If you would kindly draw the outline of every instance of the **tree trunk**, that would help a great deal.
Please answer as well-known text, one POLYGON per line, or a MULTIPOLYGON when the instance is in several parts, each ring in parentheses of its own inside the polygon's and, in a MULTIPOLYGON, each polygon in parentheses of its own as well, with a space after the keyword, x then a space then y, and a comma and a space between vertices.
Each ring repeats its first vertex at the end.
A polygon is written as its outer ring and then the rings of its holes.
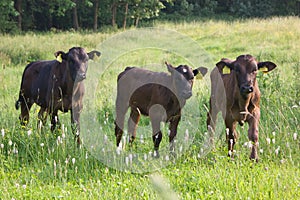
POLYGON ((115 3, 113 4, 111 10, 112 8, 112 26, 115 27, 116 25, 116 19, 117 5, 119 4, 115 3))
POLYGON ((21 32, 22 30, 22 0, 16 0, 14 6, 15 4, 15 8, 19 14, 18 15, 18 28, 21 32))
POLYGON ((126 3, 125 6, 125 10, 123 24, 123 28, 125 31, 127 22, 128 8, 128 3, 126 3))
POLYGON ((137 16, 135 20, 135 27, 137 27, 139 22, 139 16, 137 16))
POLYGON ((73 9, 73 26, 75 30, 78 30, 79 28, 78 18, 77 9, 77 0, 73 0, 74 3, 76 4, 74 8, 73 9))
POLYGON ((98 16, 99 4, 99 0, 94 0, 94 21, 93 28, 94 32, 96 32, 98 28, 98 16))

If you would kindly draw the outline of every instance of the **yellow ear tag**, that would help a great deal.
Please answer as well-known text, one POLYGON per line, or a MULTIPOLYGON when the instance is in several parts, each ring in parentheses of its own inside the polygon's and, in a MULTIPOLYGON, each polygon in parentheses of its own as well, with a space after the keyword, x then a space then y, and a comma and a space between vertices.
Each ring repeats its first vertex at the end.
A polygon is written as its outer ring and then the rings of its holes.
POLYGON ((258 71, 264 72, 262 73, 267 73, 268 72, 268 68, 266 67, 262 67, 258 69, 260 70, 258 71))
POLYGON ((230 68, 228 66, 224 66, 222 72, 224 74, 230 74, 230 68))
POLYGON ((58 54, 58 57, 57 55, 56 60, 60 63, 62 63, 62 56, 61 58, 62 54, 58 54))

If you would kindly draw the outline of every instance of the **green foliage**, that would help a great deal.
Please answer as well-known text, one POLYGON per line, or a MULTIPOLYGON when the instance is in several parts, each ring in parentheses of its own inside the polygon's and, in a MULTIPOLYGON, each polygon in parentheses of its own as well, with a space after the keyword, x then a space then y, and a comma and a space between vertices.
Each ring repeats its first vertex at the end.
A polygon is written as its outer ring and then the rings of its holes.
POLYGON ((15 31, 17 27, 15 22, 14 21, 11 17, 14 17, 18 15, 14 8, 14 1, 1 0, 0 3, 0 14, 1 12, 0 19, 0 33, 7 32, 13 32, 15 31))
POLYGON ((77 17, 79 29, 93 29, 96 23, 99 30, 105 29, 109 26, 116 26, 112 28, 127 27, 149 24, 155 20, 164 20, 166 19, 175 21, 207 18, 234 19, 258 17, 262 18, 274 16, 287 16, 300 14, 300 1, 286 0, 283 7, 282 2, 277 0, 225 0, 152 0, 145 1, 137 0, 86 0, 82 1, 68 0, 67 1, 61 0, 45 1, 47 0, 10 1, 2 0, 0 9, 1 13, 0 20, 0 33, 13 33, 17 31, 17 28, 22 28, 18 31, 48 31, 52 29, 66 30, 77 29, 74 24, 74 19, 75 11, 77 11, 77 17), (19 13, 17 11, 18 3, 20 3, 19 13))

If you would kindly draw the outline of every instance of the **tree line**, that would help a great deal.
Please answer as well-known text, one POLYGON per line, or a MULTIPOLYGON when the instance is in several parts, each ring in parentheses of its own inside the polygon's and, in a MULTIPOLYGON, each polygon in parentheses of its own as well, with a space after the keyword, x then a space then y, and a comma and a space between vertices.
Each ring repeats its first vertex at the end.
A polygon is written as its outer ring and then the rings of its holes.
POLYGON ((48 31, 52 29, 66 30, 75 29, 73 30, 88 29, 96 31, 102 28, 107 27, 125 28, 129 26, 137 26, 142 22, 147 22, 154 19, 175 20, 193 18, 223 16, 228 16, 234 18, 261 17, 295 15, 300 15, 300 0, 13 0, 0 0, 0 32, 7 33, 21 31, 48 31))

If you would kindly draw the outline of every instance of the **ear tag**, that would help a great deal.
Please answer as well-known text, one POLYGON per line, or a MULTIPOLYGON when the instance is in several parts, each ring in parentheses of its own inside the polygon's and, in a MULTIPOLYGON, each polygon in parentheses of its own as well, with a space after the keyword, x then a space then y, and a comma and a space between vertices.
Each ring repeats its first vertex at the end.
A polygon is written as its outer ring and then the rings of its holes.
POLYGON ((264 67, 259 68, 259 72, 260 71, 264 73, 267 73, 268 72, 268 68, 264 66, 264 67))
POLYGON ((224 74, 230 74, 230 70, 231 71, 229 67, 228 66, 224 66, 222 72, 224 74))
POLYGON ((56 57, 56 60, 60 63, 62 63, 62 54, 61 53, 57 55, 59 56, 56 57))

